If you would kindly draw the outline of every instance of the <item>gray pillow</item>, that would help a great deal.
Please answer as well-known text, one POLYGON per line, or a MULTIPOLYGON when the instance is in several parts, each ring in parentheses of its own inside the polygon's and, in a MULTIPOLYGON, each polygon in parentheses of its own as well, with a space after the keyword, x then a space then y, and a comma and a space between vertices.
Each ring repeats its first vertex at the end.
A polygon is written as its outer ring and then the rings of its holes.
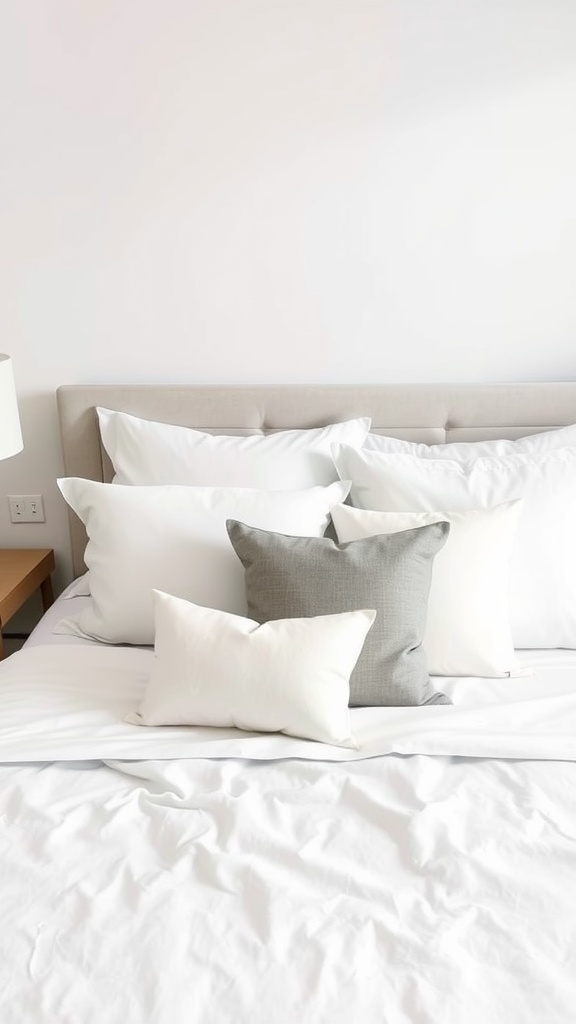
POLYGON ((252 528, 234 520, 227 520, 227 528, 232 545, 244 567, 248 616, 260 623, 276 619, 313 616, 367 608, 376 609, 377 615, 350 680, 352 705, 401 706, 451 702, 447 697, 433 690, 428 674, 422 642, 426 621, 427 603, 434 557, 447 540, 450 524, 442 522, 387 535, 379 535, 339 544, 329 538, 294 537, 252 528))

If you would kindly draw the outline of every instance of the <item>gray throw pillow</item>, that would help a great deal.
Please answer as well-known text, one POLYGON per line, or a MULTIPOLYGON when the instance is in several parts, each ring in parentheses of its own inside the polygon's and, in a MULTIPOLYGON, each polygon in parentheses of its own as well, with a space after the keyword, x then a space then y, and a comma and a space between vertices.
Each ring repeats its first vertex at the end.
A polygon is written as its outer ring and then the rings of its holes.
POLYGON ((340 544, 329 538, 294 537, 252 528, 234 520, 227 520, 227 528, 232 545, 244 567, 248 615, 260 623, 276 619, 322 615, 367 608, 376 609, 377 615, 350 680, 350 704, 365 706, 403 706, 452 702, 444 695, 433 690, 429 677, 422 642, 426 621, 427 603, 434 557, 447 540, 450 524, 442 522, 387 535, 379 535, 340 544))

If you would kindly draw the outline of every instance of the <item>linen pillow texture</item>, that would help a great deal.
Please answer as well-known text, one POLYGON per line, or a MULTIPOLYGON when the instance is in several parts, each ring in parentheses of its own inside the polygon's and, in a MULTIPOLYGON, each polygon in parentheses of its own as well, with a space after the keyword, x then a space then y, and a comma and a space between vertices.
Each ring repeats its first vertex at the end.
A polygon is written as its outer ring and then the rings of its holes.
POLYGON ((356 747, 351 730, 348 706, 350 675, 375 617, 374 610, 359 610, 343 614, 259 623, 246 618, 203 607, 154 590, 156 636, 154 666, 140 709, 127 720, 142 725, 197 725, 283 733, 341 746, 356 747))
POLYGON ((90 571, 91 601, 83 611, 59 622, 54 632, 83 636, 109 643, 152 645, 154 638, 153 588, 199 603, 242 615, 246 612, 243 573, 230 546, 224 524, 229 516, 241 516, 258 527, 291 531, 295 534, 321 536, 327 525, 331 508, 347 496, 349 485, 340 483, 297 491, 260 491, 256 489, 164 486, 128 487, 76 478, 59 479, 60 492, 85 525, 89 537, 84 558, 90 571))
POLYGON ((97 411, 103 445, 111 460, 115 471, 114 483, 133 485, 162 485, 167 484, 261 488, 266 490, 287 489, 300 489, 329 484, 337 480, 330 449, 334 442, 361 447, 367 436, 371 422, 370 418, 360 418, 315 429, 282 430, 266 435, 235 436, 210 434, 191 428, 151 421, 99 407, 97 411))
POLYGON ((433 459, 449 459, 466 462, 484 456, 493 456, 524 455, 539 456, 560 448, 576 445, 576 425, 569 426, 537 433, 514 440, 497 439, 474 442, 449 442, 441 444, 425 444, 411 442, 383 435, 369 434, 364 445, 366 450, 392 454, 404 454, 433 459))
POLYGON ((513 639, 516 648, 576 648, 576 448, 563 448, 538 456, 481 457, 469 463, 363 451, 357 452, 349 446, 335 446, 333 453, 339 473, 352 480, 351 499, 354 507, 384 511, 436 511, 446 508, 456 511, 485 508, 523 498, 511 563, 510 612, 513 639))
POLYGON ((387 534, 441 521, 450 522, 450 532, 447 542, 434 559, 423 645, 431 675, 499 677, 517 673, 519 668, 512 640, 509 611, 510 562, 522 502, 517 501, 487 509, 460 513, 446 512, 391 513, 360 510, 344 504, 335 507, 331 513, 338 541, 344 543, 382 533, 387 534))
POLYGON ((443 522, 387 536, 376 536, 341 545, 327 537, 301 538, 255 528, 231 519, 227 524, 231 543, 244 568, 248 615, 258 622, 332 614, 365 608, 375 609, 376 617, 350 681, 350 701, 351 705, 400 706, 450 702, 444 695, 434 691, 428 675, 422 643, 426 620, 426 610, 434 557, 446 541, 450 527, 443 522))

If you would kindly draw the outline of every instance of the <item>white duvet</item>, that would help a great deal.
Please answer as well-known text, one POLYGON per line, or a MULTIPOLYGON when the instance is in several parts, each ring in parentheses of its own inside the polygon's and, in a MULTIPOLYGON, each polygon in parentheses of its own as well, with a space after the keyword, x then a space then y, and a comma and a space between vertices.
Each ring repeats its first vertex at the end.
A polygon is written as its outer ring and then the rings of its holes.
POLYGON ((122 723, 144 686, 151 653, 111 648, 41 647, 26 649, 0 666, 0 761, 0 802, 0 1024, 573 1024, 576 1004, 576 654, 538 651, 522 658, 528 674, 514 680, 448 680, 455 706, 417 709, 354 709, 353 726, 361 748, 351 752, 305 741, 213 730, 147 729, 122 723))

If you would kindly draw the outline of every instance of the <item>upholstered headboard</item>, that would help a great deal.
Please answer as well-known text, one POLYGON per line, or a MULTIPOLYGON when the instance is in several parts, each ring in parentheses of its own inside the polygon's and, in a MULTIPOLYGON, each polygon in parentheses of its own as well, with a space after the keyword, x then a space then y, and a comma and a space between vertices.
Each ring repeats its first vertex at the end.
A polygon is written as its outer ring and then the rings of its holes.
MULTIPOLYGON (((576 422, 576 381, 566 382, 503 384, 400 384, 342 387, 286 386, 271 387, 175 385, 64 385, 57 391, 65 474, 109 482, 113 473, 101 445, 95 408, 101 406, 149 419, 192 427, 217 434, 262 434, 281 429, 315 427, 360 416, 371 416, 373 432, 430 443, 516 437, 576 422)), ((86 536, 82 524, 70 513, 74 572, 82 573, 86 536)))

